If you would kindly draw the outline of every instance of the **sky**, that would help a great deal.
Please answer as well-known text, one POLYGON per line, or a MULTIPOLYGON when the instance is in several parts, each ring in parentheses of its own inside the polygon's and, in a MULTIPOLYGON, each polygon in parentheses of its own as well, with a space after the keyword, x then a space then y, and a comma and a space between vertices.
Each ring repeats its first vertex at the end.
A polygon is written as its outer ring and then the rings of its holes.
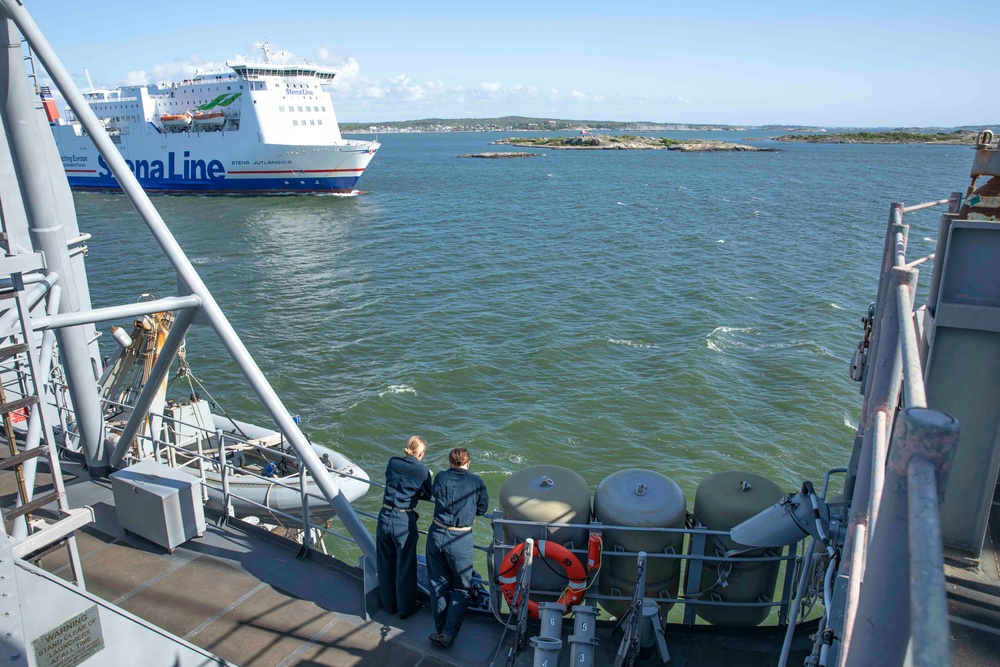
POLYGON ((662 0, 494 2, 346 2, 309 0, 219 2, 104 0, 96 4, 46 0, 23 2, 79 86, 86 88, 85 66, 95 87, 171 81, 220 67, 238 55, 257 56, 254 44, 264 41, 291 61, 307 60, 339 69, 331 89, 340 122, 373 122, 434 118, 469 118, 514 115, 547 118, 705 124, 846 127, 948 127, 989 124, 1000 119, 1000 87, 989 73, 994 54, 988 27, 997 5, 981 1, 872 0, 743 2, 662 0))

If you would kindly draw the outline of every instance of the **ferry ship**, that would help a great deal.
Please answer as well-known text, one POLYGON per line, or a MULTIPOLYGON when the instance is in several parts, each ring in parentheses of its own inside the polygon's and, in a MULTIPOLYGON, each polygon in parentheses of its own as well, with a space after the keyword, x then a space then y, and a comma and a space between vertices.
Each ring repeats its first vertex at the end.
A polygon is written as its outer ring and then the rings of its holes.
MULTIPOLYGON (((342 137, 329 92, 323 88, 335 78, 337 70, 307 63, 289 64, 278 62, 265 43, 259 44, 264 59, 227 61, 229 71, 197 75, 191 79, 172 84, 122 86, 115 90, 90 90, 82 94, 107 131, 141 185, 149 192, 270 194, 307 193, 353 194, 359 179, 381 144, 374 141, 347 140, 342 137)), ((83 190, 116 190, 120 186, 79 121, 72 114, 68 120, 60 117, 54 101, 43 94, 43 103, 71 188, 83 190)))

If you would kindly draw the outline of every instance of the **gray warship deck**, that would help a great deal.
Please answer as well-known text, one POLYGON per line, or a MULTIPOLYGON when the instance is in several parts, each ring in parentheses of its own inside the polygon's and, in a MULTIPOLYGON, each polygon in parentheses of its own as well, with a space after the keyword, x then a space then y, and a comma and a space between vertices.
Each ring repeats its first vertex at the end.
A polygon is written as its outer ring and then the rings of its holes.
MULTIPOLYGON (((170 552, 118 526, 110 482, 91 478, 81 466, 67 462, 63 469, 73 506, 89 505, 95 510, 96 522, 76 534, 88 591, 234 664, 248 666, 323 666, 392 665, 396 667, 451 665, 489 665, 496 655, 497 665, 506 664, 506 645, 496 654, 505 629, 490 614, 470 614, 455 645, 446 652, 426 640, 433 628, 430 612, 425 609, 404 621, 382 611, 366 616, 361 570, 316 552, 299 559, 296 544, 239 521, 221 525, 210 519, 204 536, 189 541, 170 552)), ((954 556, 947 566, 950 622, 954 641, 954 664, 960 667, 1000 664, 995 648, 1000 636, 1000 572, 994 538, 1000 528, 1000 513, 993 513, 989 538, 977 568, 954 556)), ((749 632, 742 636, 677 631, 667 631, 672 666, 771 665, 776 663, 781 642, 765 634, 749 632)), ((620 639, 609 623, 598 629, 597 665, 612 664, 620 639)), ((65 549, 57 549, 38 561, 42 568, 66 579, 71 576, 65 549)), ((0 491, 5 501, 13 495, 13 474, 0 474, 0 491)), ((808 652, 801 639, 790 664, 797 664, 808 652)), ((532 665, 531 647, 519 654, 516 665, 532 665)), ((569 652, 564 648, 560 665, 567 662, 569 652)), ((655 656, 641 662, 658 664, 655 656)))
MULTIPOLYGON (((82 466, 64 462, 63 471, 72 505, 93 507, 96 522, 76 533, 87 591, 230 662, 242 666, 324 666, 391 665, 395 667, 458 665, 505 665, 509 641, 496 653, 505 629, 489 613, 470 613, 455 644, 447 651, 435 647, 427 638, 434 630, 430 612, 426 608, 404 621, 382 611, 366 616, 361 570, 314 551, 306 558, 298 558, 298 544, 236 520, 220 525, 211 517, 204 535, 169 551, 119 527, 110 482, 106 479, 91 479, 82 466)), ((750 632, 742 636, 667 632, 672 665, 710 666, 731 664, 736 651, 741 665, 773 665, 780 651, 780 638, 776 632, 750 632)), ((596 665, 612 664, 621 639, 610 622, 599 626, 596 665)), ((44 569, 65 579, 72 577, 65 549, 56 549, 36 562, 44 569)), ((0 492, 5 500, 14 498, 13 474, 0 472, 0 492)), ((529 646, 518 655, 515 665, 532 665, 532 650, 529 646)), ((564 621, 564 641, 571 628, 571 620, 564 621)), ((569 652, 564 645, 560 664, 568 660, 569 652)), ((528 635, 538 634, 530 625, 528 635)), ((658 663, 655 657, 643 662, 658 663)))

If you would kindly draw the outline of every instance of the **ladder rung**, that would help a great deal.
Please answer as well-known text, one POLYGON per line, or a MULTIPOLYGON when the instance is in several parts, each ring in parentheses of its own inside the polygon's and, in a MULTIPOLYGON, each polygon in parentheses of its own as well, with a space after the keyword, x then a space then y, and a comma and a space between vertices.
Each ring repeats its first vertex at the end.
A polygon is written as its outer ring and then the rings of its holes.
POLYGON ((38 401, 37 396, 30 396, 13 401, 0 405, 0 415, 1 415, 16 411, 29 406, 35 405, 38 401))
POLYGON ((0 470, 5 470, 22 464, 31 459, 48 454, 48 449, 44 445, 23 451, 15 455, 0 461, 0 470))
POLYGON ((37 498, 26 504, 8 509, 3 511, 3 519, 6 521, 17 518, 58 500, 60 494, 55 491, 37 498))
POLYGON ((20 343, 0 348, 0 360, 15 356, 27 351, 29 347, 27 343, 20 343))

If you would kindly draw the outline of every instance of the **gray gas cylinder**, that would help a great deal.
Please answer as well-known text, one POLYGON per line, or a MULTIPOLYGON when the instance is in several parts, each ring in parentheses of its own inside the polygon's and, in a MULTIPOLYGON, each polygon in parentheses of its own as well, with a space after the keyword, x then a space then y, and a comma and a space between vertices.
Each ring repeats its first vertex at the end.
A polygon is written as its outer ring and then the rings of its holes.
MULTIPOLYGON (((616 530, 607 526, 618 526, 644 528, 684 528, 686 516, 686 500, 679 486, 668 477, 654 471, 642 469, 626 469, 609 475, 598 485, 594 499, 594 512, 596 519, 604 525, 602 567, 599 590, 603 594, 611 594, 613 589, 629 597, 635 590, 637 556, 616 557, 614 551, 638 552, 644 551, 652 556, 647 560, 645 596, 654 598, 675 597, 678 589, 680 566, 680 559, 654 558, 653 553, 682 553, 684 536, 682 532, 674 533, 616 530)), ((610 613, 619 616, 628 608, 628 601, 602 601, 601 605, 610 613)), ((662 611, 669 609, 670 604, 665 604, 662 611)))
MULTIPOLYGON (((589 524, 591 520, 590 503, 590 490, 585 480, 573 470, 558 465, 536 465, 521 469, 506 479, 500 489, 500 507, 505 519, 546 523, 564 523, 589 524)), ((588 528, 559 528, 551 530, 529 526, 503 524, 503 541, 508 544, 517 544, 529 537, 554 542, 571 549, 587 549, 588 528)), ((532 566, 531 588, 535 590, 562 591, 567 582, 562 569, 558 564, 536 562, 532 566)), ((556 599, 560 593, 550 596, 533 595, 535 601, 556 599)))
MULTIPOLYGON (((785 495, 779 486, 762 476, 747 472, 727 471, 707 476, 697 487, 693 514, 706 528, 727 531, 778 502, 785 495)), ((740 558, 751 558, 776 553, 767 549, 754 549, 734 556, 731 570, 725 575, 726 587, 720 584, 719 562, 704 561, 699 591, 706 591, 702 598, 730 602, 755 602, 773 599, 780 563, 776 561, 766 562, 739 562, 740 558)), ((711 624, 731 626, 756 626, 765 620, 772 608, 763 606, 739 608, 716 606, 698 606, 697 615, 711 624)), ((726 536, 715 536, 706 542, 704 556, 723 556, 727 550, 747 549, 726 536)))

